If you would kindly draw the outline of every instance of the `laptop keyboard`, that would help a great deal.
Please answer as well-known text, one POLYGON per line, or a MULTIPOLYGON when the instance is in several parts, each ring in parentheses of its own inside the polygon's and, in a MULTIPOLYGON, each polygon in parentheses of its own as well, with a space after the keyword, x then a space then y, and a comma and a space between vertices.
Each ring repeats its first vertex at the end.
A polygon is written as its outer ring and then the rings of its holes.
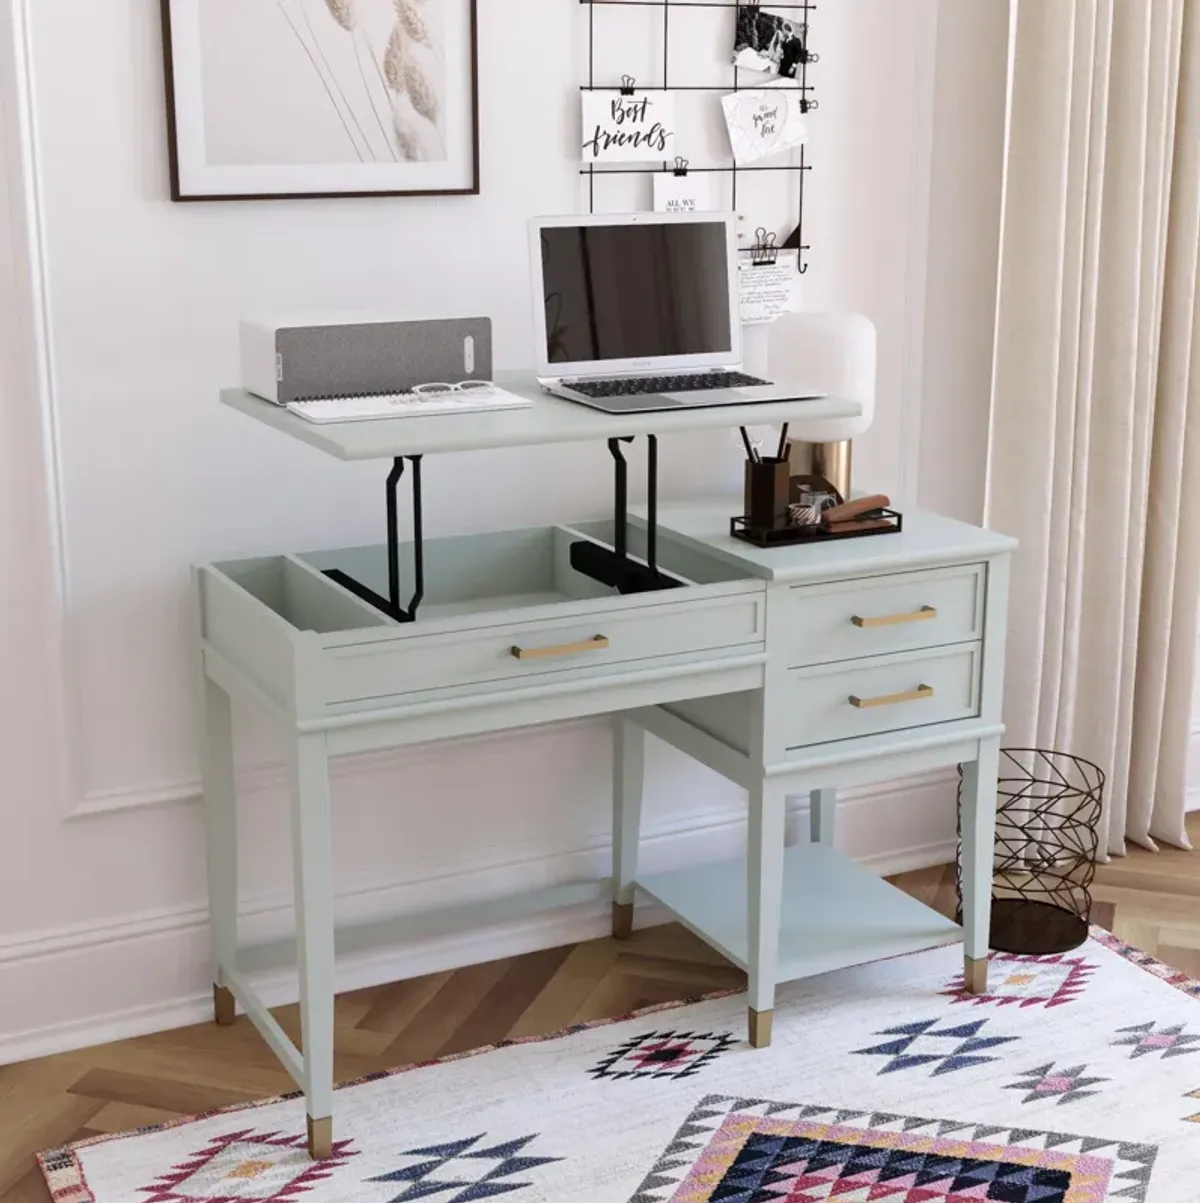
POLYGON ((770 382, 735 371, 652 377, 629 377, 617 379, 570 381, 568 387, 591 398, 604 398, 662 393, 717 390, 766 385, 770 382))

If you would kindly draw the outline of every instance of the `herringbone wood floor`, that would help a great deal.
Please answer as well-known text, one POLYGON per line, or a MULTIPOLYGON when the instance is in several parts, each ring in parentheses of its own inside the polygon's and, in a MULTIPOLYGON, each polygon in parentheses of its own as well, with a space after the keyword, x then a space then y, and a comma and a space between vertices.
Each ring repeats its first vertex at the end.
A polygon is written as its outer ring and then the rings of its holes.
MULTIPOLYGON (((553 1032, 573 1023, 623 1014, 641 1007, 743 985, 743 975, 684 929, 672 925, 639 932, 629 944, 601 940, 348 994, 338 1000, 337 1073, 340 1080, 489 1044, 508 1036, 553 1032)), ((32 1155, 38 1150, 96 1134, 126 1130, 291 1090, 291 1082, 245 1018, 229 1030, 205 1025, 0 1069, 0 1198, 6 1203, 47 1203, 49 1196, 32 1155)), ((1135 849, 1130 856, 1100 870, 1095 920, 1128 941, 1200 979, 1200 857, 1172 850, 1156 856, 1135 849)), ((946 913, 954 913, 953 869, 933 869, 895 879, 904 889, 946 913)), ((298 1040, 298 1011, 293 1007, 275 1012, 286 1031, 298 1040)), ((1200 846, 1200 813, 1191 826, 1193 842, 1200 846)))

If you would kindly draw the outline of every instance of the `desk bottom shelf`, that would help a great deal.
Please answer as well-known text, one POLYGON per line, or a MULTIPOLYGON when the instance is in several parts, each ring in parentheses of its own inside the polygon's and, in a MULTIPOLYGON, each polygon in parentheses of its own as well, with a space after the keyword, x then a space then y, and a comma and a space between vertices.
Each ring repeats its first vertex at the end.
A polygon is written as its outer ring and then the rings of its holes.
MULTIPOLYGON (((825 845, 804 845, 788 848, 785 858, 778 982, 782 983, 872 961, 963 941, 962 928, 825 845)), ((742 859, 638 878, 637 887, 671 911, 680 922, 744 970, 748 959, 746 859, 742 859)))

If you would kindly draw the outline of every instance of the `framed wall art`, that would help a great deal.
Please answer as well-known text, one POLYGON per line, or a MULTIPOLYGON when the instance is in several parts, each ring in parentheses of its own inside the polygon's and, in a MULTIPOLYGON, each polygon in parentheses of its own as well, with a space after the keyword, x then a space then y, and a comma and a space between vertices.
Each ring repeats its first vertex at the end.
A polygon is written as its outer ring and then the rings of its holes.
POLYGON ((477 31, 476 0, 162 0, 172 197, 179 201, 323 197, 475 194, 479 189, 477 31))

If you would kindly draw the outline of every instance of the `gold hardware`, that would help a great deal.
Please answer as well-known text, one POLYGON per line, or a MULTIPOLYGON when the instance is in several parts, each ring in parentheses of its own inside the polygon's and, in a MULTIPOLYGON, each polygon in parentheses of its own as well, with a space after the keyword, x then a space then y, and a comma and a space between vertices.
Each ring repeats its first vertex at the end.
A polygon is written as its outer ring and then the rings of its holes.
POLYGON ((906 624, 936 619, 938 615, 937 609, 931 606, 923 606, 920 610, 910 613, 873 618, 862 617, 856 615, 851 618, 852 624, 861 629, 883 627, 906 624))
POLYGON ((921 685, 916 690, 897 694, 864 699, 851 695, 848 700, 850 705, 858 709, 868 709, 888 706, 917 701, 932 699, 935 695, 934 688, 926 685, 921 685))
POLYGON ((332 1117, 317 1119, 307 1116, 308 1150, 310 1159, 314 1161, 330 1160, 333 1155, 333 1122, 332 1117))
POLYGON ((515 658, 523 661, 559 657, 607 649, 610 645, 609 639, 602 635, 598 635, 589 640, 575 643, 543 648, 524 648, 517 646, 511 647, 511 655, 515 658))
POLYGON ((749 1039, 752 1046, 757 1049, 768 1048, 772 1042, 774 1010, 758 1012, 751 1008, 748 1012, 749 1039))
POLYGON ((965 958, 965 988, 968 993, 978 996, 988 994, 988 980, 989 960, 986 956, 979 959, 965 958))

